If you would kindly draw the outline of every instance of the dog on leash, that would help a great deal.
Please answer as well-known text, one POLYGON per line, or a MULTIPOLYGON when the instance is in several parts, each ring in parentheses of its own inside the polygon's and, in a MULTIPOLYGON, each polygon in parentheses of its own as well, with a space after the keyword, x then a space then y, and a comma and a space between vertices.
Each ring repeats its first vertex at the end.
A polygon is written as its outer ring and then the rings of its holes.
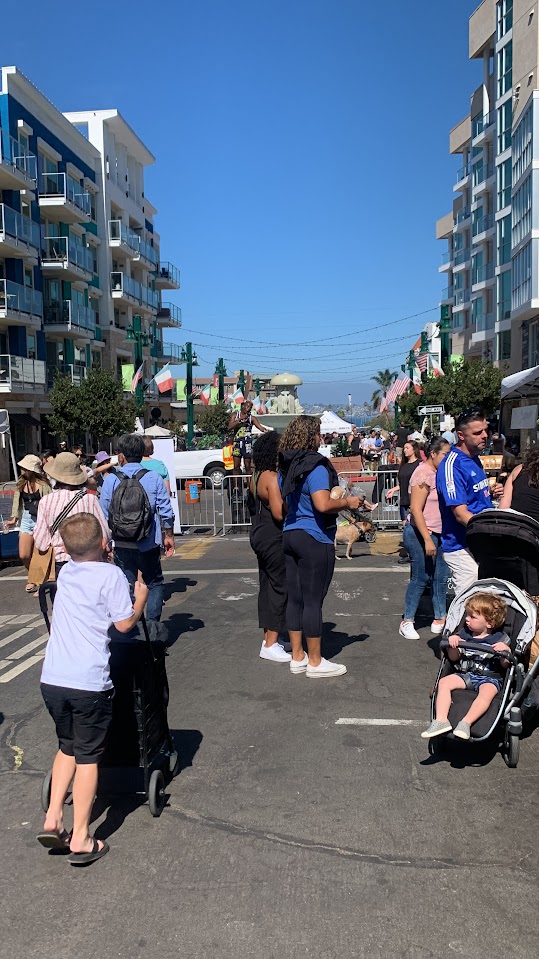
MULTIPOLYGON (((357 511, 352 512, 346 511, 345 515, 347 522, 337 527, 334 543, 335 549, 338 544, 346 544, 346 559, 352 560, 352 545, 362 539, 372 543, 376 538, 376 533, 372 523, 367 519, 362 518, 361 514, 357 511)), ((334 487, 330 493, 330 498, 337 500, 346 498, 347 494, 347 490, 340 487, 334 487)), ((336 552, 336 559, 340 558, 336 552)))

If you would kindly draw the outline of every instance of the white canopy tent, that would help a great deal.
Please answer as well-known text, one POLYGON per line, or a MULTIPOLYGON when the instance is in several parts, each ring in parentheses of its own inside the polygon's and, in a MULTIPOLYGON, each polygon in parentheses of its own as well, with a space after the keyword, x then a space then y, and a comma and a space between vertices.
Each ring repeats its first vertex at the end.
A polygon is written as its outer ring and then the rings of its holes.
POLYGON ((535 367, 520 371, 503 378, 501 386, 501 400, 516 399, 532 396, 536 397, 539 396, 539 365, 535 367))
POLYGON ((352 429, 352 424, 341 419, 335 412, 325 410, 321 416, 321 430, 322 434, 337 432, 343 434, 350 433, 352 429))

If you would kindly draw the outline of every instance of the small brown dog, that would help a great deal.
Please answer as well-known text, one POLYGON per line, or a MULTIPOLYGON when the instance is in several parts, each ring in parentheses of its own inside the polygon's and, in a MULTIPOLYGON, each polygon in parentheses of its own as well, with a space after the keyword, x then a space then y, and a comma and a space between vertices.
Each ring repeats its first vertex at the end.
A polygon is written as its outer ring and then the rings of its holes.
MULTIPOLYGON (((350 517, 348 524, 337 526, 334 543, 335 547, 339 544, 347 544, 346 553, 346 559, 352 560, 352 545, 363 538, 368 542, 373 542, 376 536, 372 523, 367 520, 363 520, 355 519, 350 517)), ((336 552, 336 559, 340 558, 336 552)))

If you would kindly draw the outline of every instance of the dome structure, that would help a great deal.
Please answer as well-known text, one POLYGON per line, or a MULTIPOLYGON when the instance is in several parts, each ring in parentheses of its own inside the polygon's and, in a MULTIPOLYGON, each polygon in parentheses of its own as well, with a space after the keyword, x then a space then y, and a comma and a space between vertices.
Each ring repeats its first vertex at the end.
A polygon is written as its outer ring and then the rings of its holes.
POLYGON ((286 373, 278 374, 273 377, 270 382, 270 385, 274 387, 296 387, 302 385, 302 379, 295 374, 287 372, 286 373))

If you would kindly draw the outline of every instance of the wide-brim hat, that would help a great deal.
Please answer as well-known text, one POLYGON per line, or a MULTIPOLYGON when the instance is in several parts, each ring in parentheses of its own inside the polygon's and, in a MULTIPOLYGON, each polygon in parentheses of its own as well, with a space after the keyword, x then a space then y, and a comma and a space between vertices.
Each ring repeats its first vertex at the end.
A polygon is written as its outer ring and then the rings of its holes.
POLYGON ((45 464, 45 471, 50 477, 58 482, 73 486, 83 485, 88 480, 88 475, 85 469, 80 465, 78 457, 74 454, 69 452, 63 452, 58 454, 54 459, 45 464))
POLYGON ((95 460, 98 466, 107 461, 111 459, 111 454, 104 451, 99 451, 96 455, 95 460))
POLYGON ((26 454, 22 460, 16 464, 21 468, 39 474, 43 472, 40 459, 36 455, 30 454, 26 454))

